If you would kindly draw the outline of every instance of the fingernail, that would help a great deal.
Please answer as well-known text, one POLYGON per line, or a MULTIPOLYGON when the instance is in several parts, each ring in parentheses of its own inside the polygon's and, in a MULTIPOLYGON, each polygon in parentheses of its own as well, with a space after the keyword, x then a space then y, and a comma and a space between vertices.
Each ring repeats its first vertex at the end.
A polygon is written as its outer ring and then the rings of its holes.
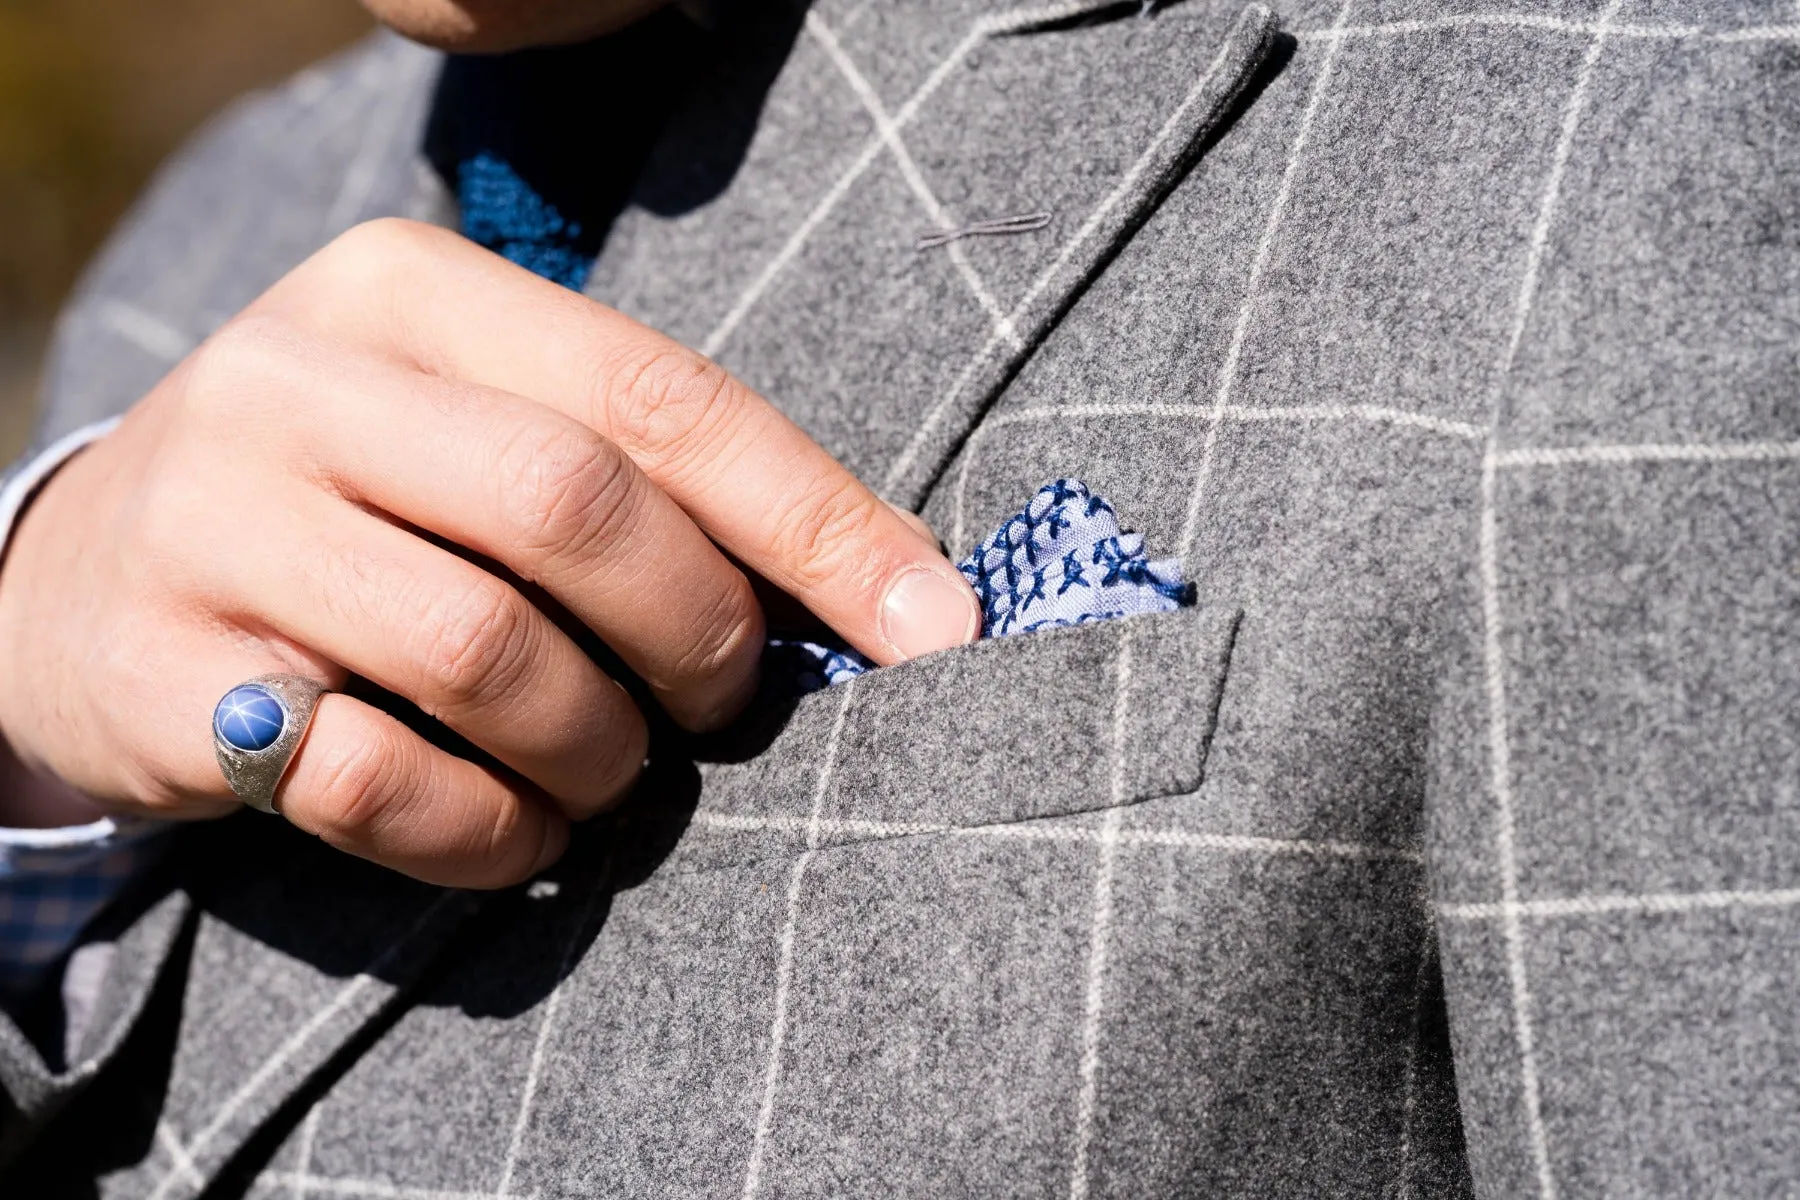
POLYGON ((882 605, 882 633, 889 645, 903 658, 909 659, 971 641, 978 631, 979 611, 972 593, 960 580, 953 582, 937 572, 921 568, 910 570, 891 586, 882 605))

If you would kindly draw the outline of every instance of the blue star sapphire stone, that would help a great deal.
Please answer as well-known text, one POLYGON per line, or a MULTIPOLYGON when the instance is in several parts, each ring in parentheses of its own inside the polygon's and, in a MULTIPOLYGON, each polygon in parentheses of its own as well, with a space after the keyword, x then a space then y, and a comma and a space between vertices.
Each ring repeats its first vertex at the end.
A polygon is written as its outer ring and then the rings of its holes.
POLYGON ((286 718, 285 710, 270 691, 259 685, 249 684, 235 687, 219 701, 214 713, 214 726, 219 738, 240 751, 251 752, 264 750, 274 743, 282 732, 286 718))

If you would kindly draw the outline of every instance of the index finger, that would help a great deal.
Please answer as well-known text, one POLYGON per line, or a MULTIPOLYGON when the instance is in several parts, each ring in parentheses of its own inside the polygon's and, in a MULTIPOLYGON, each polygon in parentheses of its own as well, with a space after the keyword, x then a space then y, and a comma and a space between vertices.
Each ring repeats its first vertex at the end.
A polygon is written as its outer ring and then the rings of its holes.
POLYGON ((974 594, 951 563, 857 478, 772 405, 707 358, 622 314, 540 278, 444 230, 401 222, 382 222, 334 244, 324 268, 363 276, 314 316, 365 342, 375 335, 428 372, 529 397, 587 424, 618 444, 712 539, 802 603, 869 658, 885 665, 966 642, 979 633, 980 613, 974 594), (357 321, 348 312, 367 304, 357 321))

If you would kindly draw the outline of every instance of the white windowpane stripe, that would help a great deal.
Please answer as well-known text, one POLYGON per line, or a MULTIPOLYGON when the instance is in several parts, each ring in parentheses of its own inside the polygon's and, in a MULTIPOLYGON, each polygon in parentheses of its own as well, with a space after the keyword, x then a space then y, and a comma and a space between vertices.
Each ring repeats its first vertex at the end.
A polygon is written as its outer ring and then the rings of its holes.
POLYGON ((1494 456, 1495 466, 1502 468, 1555 467, 1588 464, 1617 464, 1659 462, 1767 462, 1800 459, 1800 442, 1757 441, 1753 442, 1604 444, 1600 445, 1527 448, 1498 451, 1494 456))
MULTIPOLYGON (((1059 825, 1040 820, 981 826, 749 815, 696 812, 690 824, 704 828, 741 831, 766 831, 816 835, 818 849, 845 844, 832 839, 874 840, 930 835, 1058 843, 1100 843, 1106 835, 1096 828, 1059 825)), ((1210 852, 1358 859, 1423 863, 1423 854, 1419 849, 1340 840, 1312 840, 1194 832, 1168 829, 1124 829, 1111 836, 1120 846, 1158 846, 1210 852)))
POLYGON ((1131 668, 1131 644, 1128 629, 1121 637, 1117 660, 1112 744, 1111 799, 1113 804, 1097 834, 1098 846, 1090 932, 1086 994, 1079 1061, 1077 1107, 1069 1193, 1071 1200, 1087 1200, 1090 1189, 1090 1154, 1096 1116, 1106 980, 1114 902, 1113 891, 1125 791, 1126 736, 1131 668))
POLYGON ((1590 38, 1603 30, 1608 38, 1736 43, 1743 42, 1800 40, 1800 25, 1774 25, 1718 30, 1680 24, 1619 24, 1565 19, 1544 14, 1498 11, 1401 20, 1372 24, 1302 30, 1292 35, 1302 42, 1340 41, 1367 38, 1398 37, 1428 33, 1476 29, 1516 29, 1590 38))
POLYGON ((104 329, 132 345, 151 357, 169 363, 177 362, 198 344, 200 339, 172 326, 161 318, 137 306, 118 299, 107 299, 99 302, 93 310, 92 319, 104 329))
POLYGON ((201 1187, 206 1182, 173 1127, 165 1120, 156 1123, 154 1134, 157 1143, 170 1158, 173 1169, 192 1186, 201 1187))
MULTIPOLYGON (((1540 1200, 1555 1200, 1557 1189, 1543 1113, 1533 1020, 1533 1005, 1526 965, 1522 923, 1510 907, 1518 901, 1518 867, 1510 759, 1509 725, 1498 562, 1497 457, 1502 390, 1495 387, 1492 428, 1482 466, 1477 551, 1481 589, 1483 670, 1487 703, 1489 789, 1495 808, 1495 846, 1503 903, 1509 907, 1502 928, 1526 1134, 1540 1200)), ((1530 320, 1550 230, 1558 212, 1563 179, 1572 153, 1596 65, 1607 41, 1608 25, 1622 8, 1623 0, 1611 0, 1600 17, 1571 86, 1532 228, 1509 335, 1496 378, 1502 386, 1509 376, 1530 320)))
POLYGON ((1723 909, 1785 908, 1800 905, 1800 888, 1714 891, 1683 893, 1650 893, 1630 895, 1597 895, 1509 902, 1444 903, 1436 907, 1441 917, 1454 920, 1531 919, 1536 920, 1614 914, 1661 914, 1723 909))
POLYGON ((1783 41, 1800 40, 1800 24, 1793 25, 1753 27, 1738 30, 1722 31, 1708 35, 1714 40, 1724 42, 1783 41))
POLYGON ((844 692, 823 750, 809 817, 805 826, 806 849, 796 858, 791 871, 784 920, 778 939, 777 973, 775 982, 764 1084, 742 1191, 743 1200, 754 1200, 760 1186, 762 1166, 767 1142, 773 1126, 774 1108, 779 1090, 795 949, 805 873, 821 837, 824 806, 829 793, 843 732, 854 698, 854 679, 841 685, 844 692))
MULTIPOLYGON (((1489 431, 1483 426, 1378 404, 1272 406, 1141 403, 1051 405, 999 413, 984 421, 971 437, 959 475, 954 520, 958 529, 966 522, 963 510, 966 481, 977 446, 995 431, 1014 425, 1071 420, 1148 418, 1186 420, 1215 420, 1222 423, 1287 423, 1356 422, 1389 426, 1473 441, 1485 440, 1489 431)), ((1507 470, 1668 462, 1722 463, 1741 462, 1779 462, 1800 460, 1800 441, 1749 441, 1735 442, 1597 444, 1582 446, 1524 447, 1496 451, 1491 459, 1496 469, 1507 470)))
POLYGON ((500 1193, 472 1192, 396 1184, 385 1181, 329 1177, 296 1172, 267 1172, 257 1178, 252 1187, 258 1191, 303 1191, 316 1197, 343 1197, 361 1200, 530 1200, 530 1196, 510 1197, 500 1193))
POLYGON ((563 997, 574 975, 585 934, 608 895, 605 886, 596 886, 591 892, 560 960, 558 982, 547 999, 528 1063, 527 1072, 502 1166, 498 1194, 503 1196, 509 1193, 519 1162, 542 1075, 549 1043, 557 1024, 563 997))
POLYGON ((302 1182, 311 1173, 313 1153, 326 1101, 322 1096, 310 1108, 299 1129, 299 1144, 296 1151, 293 1182, 289 1188, 289 1200, 307 1200, 308 1190, 302 1182))
MULTIPOLYGON (((1334 73, 1341 42, 1331 41, 1326 47, 1286 157, 1284 168, 1249 268, 1242 299, 1219 374, 1212 408, 1215 415, 1208 428, 1189 496, 1177 554, 1185 563, 1197 536, 1204 494, 1210 477, 1221 424, 1216 414, 1222 413, 1230 401, 1243 348, 1259 300, 1261 278, 1280 230, 1315 118, 1334 73)), ((1342 28, 1348 21, 1354 0, 1346 0, 1337 13, 1333 28, 1342 28)))
POLYGON ((1414 428, 1473 441, 1486 438, 1488 431, 1484 426, 1421 414, 1396 408, 1368 404, 1283 406, 1168 404, 1148 402, 1136 403, 1068 405, 1025 409, 997 414, 984 423, 982 432, 1015 424, 1062 419, 1147 416, 1192 419, 1216 419, 1229 422, 1277 422, 1362 421, 1414 428))
MULTIPOLYGON (((448 893, 427 906, 415 923, 364 969, 339 988, 330 1000, 288 1036, 262 1064, 223 1102, 211 1120, 181 1149, 190 1167, 195 1160, 272 1078, 303 1050, 311 1038, 358 999, 363 992, 377 983, 377 974, 437 917, 459 899, 456 893, 448 893)), ((149 1200, 162 1200, 184 1175, 178 1157, 152 1193, 149 1200)))
MULTIPOLYGON (((930 187, 902 139, 899 130, 871 85, 847 54, 832 31, 815 10, 808 10, 805 19, 806 31, 822 48, 861 102, 910 189, 930 220, 940 228, 949 228, 957 224, 930 187)), ((972 294, 993 323, 993 333, 1015 350, 1024 348, 1012 322, 972 264, 961 246, 953 244, 947 248, 948 255, 972 294)))

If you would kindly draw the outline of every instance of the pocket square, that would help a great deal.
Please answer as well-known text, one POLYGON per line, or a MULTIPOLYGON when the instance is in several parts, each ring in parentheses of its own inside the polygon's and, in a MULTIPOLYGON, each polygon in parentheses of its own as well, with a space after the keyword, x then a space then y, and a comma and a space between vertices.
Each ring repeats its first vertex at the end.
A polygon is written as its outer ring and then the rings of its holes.
MULTIPOLYGON (((1044 486, 957 565, 975 592, 982 608, 982 639, 986 639, 1148 613, 1171 611, 1194 603, 1193 585, 1183 581, 1178 559, 1151 560, 1139 534, 1122 529, 1112 505, 1077 480, 1059 479, 1044 486)), ((878 668, 848 647, 811 641, 770 639, 763 659, 766 684, 786 694, 803 694, 838 684, 878 668)))

